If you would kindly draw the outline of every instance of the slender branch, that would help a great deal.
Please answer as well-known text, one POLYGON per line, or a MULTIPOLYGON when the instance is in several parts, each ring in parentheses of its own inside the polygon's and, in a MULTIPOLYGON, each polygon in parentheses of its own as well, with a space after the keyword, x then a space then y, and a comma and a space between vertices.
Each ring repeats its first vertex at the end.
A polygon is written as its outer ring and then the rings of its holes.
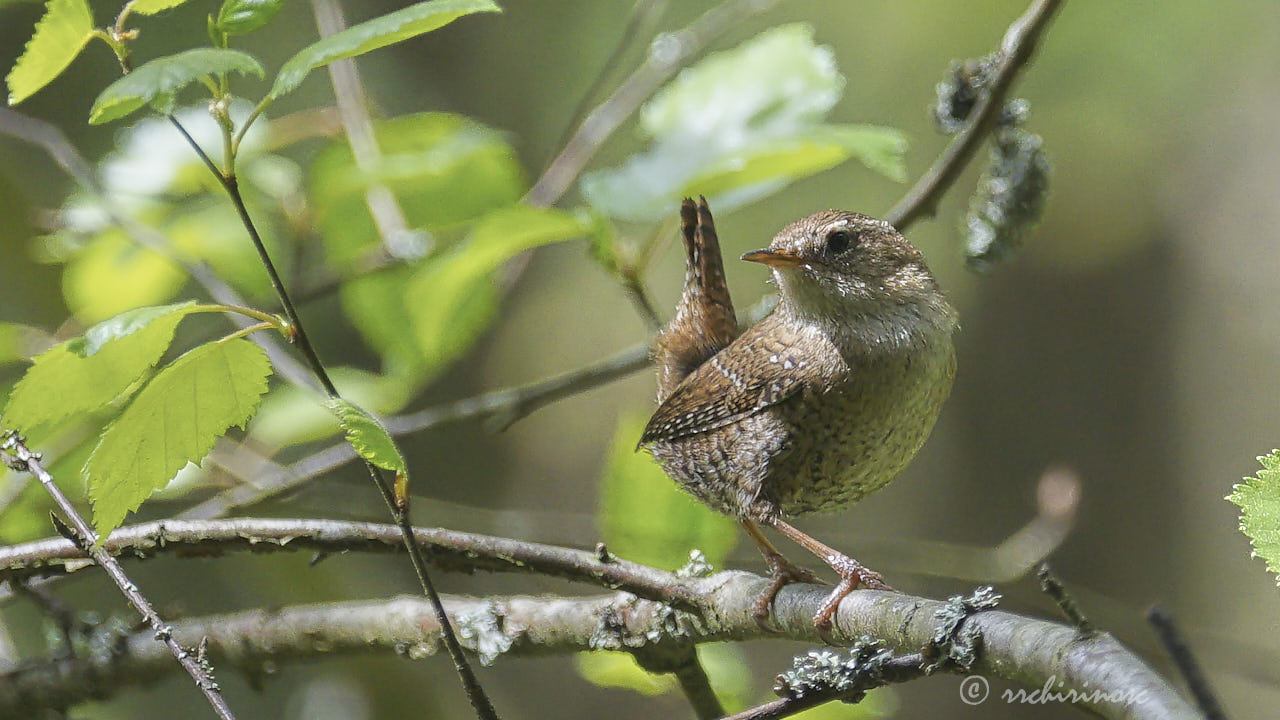
MULTIPOLYGON (((386 418, 384 423, 393 435, 400 436, 472 418, 488 418, 495 429, 505 429, 520 419, 553 402, 609 383, 648 367, 648 345, 637 345, 601 363, 532 384, 493 391, 408 414, 386 418)), ((258 504, 336 469, 358 457, 349 444, 342 442, 315 452, 286 467, 263 459, 263 474, 248 483, 227 490, 188 509, 180 515, 189 519, 218 517, 236 509, 258 504)))
POLYGON ((527 194, 525 201, 534 206, 550 206, 559 200, 609 137, 648 98, 679 69, 712 42, 740 22, 772 7, 779 0, 725 0, 679 31, 665 35, 656 40, 645 62, 635 71, 603 102, 590 112, 527 194))
MULTIPOLYGON (((246 306, 244 299, 202 263, 191 262, 173 253, 171 243, 160 233, 118 210, 118 203, 111 200, 98 182, 92 167, 56 126, 0 106, 0 132, 41 148, 86 193, 95 200, 111 222, 139 245, 177 263, 218 302, 234 306, 246 306)), ((292 383, 306 387, 314 382, 304 368, 272 338, 267 336, 253 336, 252 340, 268 354, 277 372, 292 383)), ((231 315, 232 321, 243 327, 250 323, 243 318, 231 315)))
POLYGON ((933 215, 941 198, 962 172, 996 121, 1006 96, 1020 70, 1028 63, 1044 31, 1064 0, 1035 0, 1025 13, 1008 28, 1001 45, 1001 59, 989 89, 971 111, 968 122, 933 165, 886 215, 884 219, 901 231, 922 217, 933 215))
MULTIPOLYGON (((827 589, 809 585, 790 585, 779 594, 772 621, 781 631, 775 635, 762 630, 752 616, 752 604, 769 581, 747 573, 721 572, 707 578, 674 580, 699 597, 700 617, 672 611, 668 606, 622 594, 599 597, 542 597, 446 598, 446 606, 455 622, 470 629, 468 645, 485 649, 482 658, 491 662, 498 655, 533 656, 599 649, 602 637, 635 647, 678 640, 696 643, 769 638, 817 642, 812 616, 827 594, 827 589)), ((1081 641, 1074 628, 1001 611, 985 611, 967 620, 985 639, 972 672, 1037 688, 1052 678, 1057 692, 1075 691, 1081 699, 1077 705, 1102 717, 1129 720, 1201 720, 1197 712, 1143 662, 1106 633, 1081 641)), ((175 624, 173 636, 187 643, 207 637, 211 654, 225 663, 252 671, 265 663, 373 651, 408 653, 412 658, 428 655, 440 645, 439 627, 430 605, 415 597, 386 600, 310 605, 189 619, 175 624)), ((0 676, 0 714, 50 703, 53 697, 64 703, 117 692, 122 685, 151 681, 168 668, 144 635, 125 637, 117 654, 34 662, 0 676)), ((932 639, 943 603, 894 593, 860 590, 845 598, 838 611, 833 635, 847 643, 865 634, 880 640, 894 653, 915 654, 932 639)))
MULTIPOLYGON (((328 69, 340 117, 356 166, 365 173, 371 173, 382 158, 367 109, 367 101, 355 61, 349 58, 330 63, 328 69)), ((366 204, 382 241, 383 248, 391 257, 398 257, 403 253, 398 249, 412 233, 400 204, 389 188, 381 183, 373 183, 365 192, 366 204)), ((312 0, 311 4, 320 36, 325 38, 343 30, 347 27, 341 8, 336 0, 312 0)))
POLYGON ((1154 606, 1147 612, 1147 619, 1175 664, 1204 715, 1205 720, 1226 720, 1227 716, 1184 637, 1179 631, 1170 613, 1158 606, 1154 606))
POLYGON ((843 700, 848 697, 859 699, 866 691, 892 684, 907 682, 926 676, 923 667, 927 661, 921 653, 912 653, 890 659, 877 667, 875 675, 862 678, 852 687, 839 691, 834 688, 825 688, 820 691, 788 696, 754 707, 724 718, 724 720, 768 720, 789 717, 822 704, 843 700))
MULTIPOLYGON (((224 720, 234 720, 234 715, 223 698, 210 670, 200 663, 187 648, 174 639, 172 629, 159 615, 140 589, 126 574, 114 556, 104 549, 97 546, 98 537, 74 506, 56 484, 53 477, 42 467, 39 455, 32 453, 20 436, 10 431, 0 446, 5 465, 16 471, 25 471, 35 476, 47 490, 60 510, 72 524, 67 530, 75 536, 79 553, 90 557, 113 581, 127 600, 147 622, 153 632, 151 640, 160 640, 196 684, 218 716, 224 720)), ((194 647, 199 641, 188 644, 194 647)))
MULTIPOLYGON (((443 632, 444 642, 469 700, 481 720, 498 720, 497 714, 470 666, 455 635, 436 589, 430 578, 427 561, 416 541, 411 523, 407 497, 400 498, 381 470, 366 460, 364 465, 399 529, 421 588, 435 609, 443 632)), ((192 148, 205 162, 225 189, 251 240, 290 323, 294 341, 312 371, 329 397, 337 399, 341 397, 311 342, 291 299, 244 202, 233 166, 220 173, 213 162, 174 116, 168 118, 179 130, 192 148)))

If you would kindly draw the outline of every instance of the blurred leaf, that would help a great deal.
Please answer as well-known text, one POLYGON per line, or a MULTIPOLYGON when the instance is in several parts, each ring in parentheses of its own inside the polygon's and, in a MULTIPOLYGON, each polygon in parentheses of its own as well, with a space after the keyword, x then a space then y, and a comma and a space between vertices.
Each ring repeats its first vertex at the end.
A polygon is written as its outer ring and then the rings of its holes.
POLYGON ((267 98, 275 99, 296 89, 311 70, 338 60, 356 56, 438 29, 460 17, 477 12, 501 12, 500 8, 491 0, 435 0, 416 4, 356 25, 312 44, 297 53, 283 65, 267 98))
POLYGON ((130 6, 132 11, 144 15, 153 15, 158 13, 181 5, 189 0, 134 0, 130 6))
POLYGON ((52 343, 48 334, 37 328, 15 323, 0 323, 0 367, 17 362, 29 360, 35 355, 48 349, 52 343))
MULTIPOLYGON (((171 220, 164 228, 165 235, 183 259, 206 263, 222 278, 244 293, 254 298, 274 297, 269 280, 235 210, 229 203, 218 201, 213 203, 191 202, 172 206, 173 215, 171 220)), ((290 254, 286 252, 279 238, 273 215, 264 209, 257 211, 252 203, 249 211, 254 214, 255 223, 269 251, 276 260, 280 272, 287 274, 292 264, 290 254)))
POLYGON ((69 307, 79 320, 87 323, 96 322, 136 307, 163 303, 173 298, 186 282, 186 273, 171 260, 151 250, 135 245, 120 232, 112 230, 101 235, 74 257, 63 271, 63 293, 69 307))
POLYGON ((1253 556, 1262 558, 1271 572, 1280 575, 1280 450, 1273 450, 1271 454, 1257 458, 1263 467, 1254 478, 1245 478, 1245 482, 1234 486, 1233 493, 1225 499, 1241 507, 1240 530, 1251 540, 1253 547, 1253 556))
POLYGON ((646 696, 662 695, 676 689, 678 685, 674 677, 668 674, 658 675, 647 672, 639 666, 631 653, 622 651, 594 651, 576 653, 575 662, 579 675, 592 684, 602 687, 628 689, 646 696))
POLYGON ((647 453, 635 449, 646 421, 644 416, 632 414, 621 418, 608 455, 602 482, 598 520, 603 538, 610 550, 630 560, 675 570, 685 565, 690 549, 699 548, 713 566, 720 568, 738 541, 739 535, 735 521, 710 510, 679 488, 647 453))
POLYGON ((862 701, 855 704, 848 704, 840 702, 829 702, 791 716, 803 720, 858 720, 888 717, 895 714, 898 704, 890 688, 877 688, 868 692, 862 701))
POLYGON ((92 14, 86 0, 51 0, 44 15, 36 25, 34 33, 6 79, 9 90, 8 105, 16 105, 32 95, 56 78, 78 55, 91 38, 94 29, 92 14))
POLYGON ((405 300, 412 322, 412 329, 427 372, 436 371, 465 351, 492 320, 496 310, 497 296, 494 280, 495 271, 507 260, 524 251, 582 235, 588 228, 583 221, 567 212, 518 205, 491 213, 476 223, 466 243, 425 265, 407 284, 405 300))
POLYGON ((382 156, 378 167, 367 173, 357 168, 346 140, 333 141, 313 162, 308 190, 310 205, 315 208, 330 260, 341 272, 382 245, 365 201, 365 192, 373 183, 381 183, 393 192, 403 207, 409 226, 434 231, 470 221, 490 211, 513 204, 522 196, 527 186, 514 150, 498 132, 461 116, 442 113, 424 113, 400 117, 375 124, 375 133, 382 156))
POLYGON ((589 209, 583 209, 590 219, 590 228, 587 236, 589 252, 592 258, 608 273, 617 276, 621 276, 622 264, 619 252, 617 230, 613 223, 607 216, 589 209))
POLYGON ((906 141, 898 131, 870 126, 824 125, 821 121, 842 95, 844 83, 829 48, 814 46, 811 27, 799 24, 772 29, 730 51, 713 54, 682 73, 642 108, 641 127, 654 140, 647 152, 635 155, 620 167, 586 174, 581 181, 582 194, 592 205, 614 217, 636 221, 652 221, 667 215, 683 195, 712 195, 712 204, 725 211, 778 190, 791 182, 856 158, 872 169, 900 181, 906 177, 903 162, 906 141))
POLYGON ((249 33, 259 29, 271 21, 284 5, 285 0, 225 0, 218 13, 215 23, 218 30, 231 35, 240 35, 249 33))
POLYGON ((370 413, 348 401, 338 398, 329 398, 325 404, 338 418, 347 440, 362 458, 377 467, 395 473, 397 502, 403 503, 407 497, 407 490, 403 493, 400 488, 407 488, 408 470, 404 457, 385 427, 370 413))
POLYGON ((15 387, 3 412, 3 426, 25 432, 94 410, 118 397, 140 380, 145 372, 156 363, 168 348, 178 324, 193 307, 195 303, 182 303, 158 308, 144 308, 129 312, 90 328, 85 336, 62 343, 36 357, 33 364, 15 387))
POLYGON ((753 675, 746 662, 744 652, 738 644, 723 642, 697 644, 696 649, 697 655, 718 697, 729 712, 735 712, 746 708, 755 696, 752 679, 753 675))
POLYGON ((168 483, 187 463, 200 461, 212 448, 217 438, 234 426, 244 426, 266 391, 271 365, 264 352, 254 343, 239 337, 205 344, 187 352, 157 374, 137 395, 120 416, 106 430, 84 469, 94 510, 94 523, 103 539, 122 522, 127 513, 136 509, 152 492, 168 483))
POLYGON ((175 110, 176 92, 203 78, 230 73, 251 74, 262 77, 264 72, 260 64, 252 57, 240 51, 218 48, 199 48, 151 60, 114 82, 99 94, 92 107, 89 120, 90 124, 101 124, 122 118, 149 104, 160 114, 169 114, 175 110))

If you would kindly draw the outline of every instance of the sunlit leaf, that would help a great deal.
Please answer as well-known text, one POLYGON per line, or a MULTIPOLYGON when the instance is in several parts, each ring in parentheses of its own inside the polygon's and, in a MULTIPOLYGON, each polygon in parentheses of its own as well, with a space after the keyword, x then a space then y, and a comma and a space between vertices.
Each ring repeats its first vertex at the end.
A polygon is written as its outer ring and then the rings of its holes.
POLYGON ((608 454, 602 481, 598 519, 602 535, 609 549, 628 559, 669 569, 678 569, 686 564, 691 549, 700 549, 712 565, 719 568, 738 541, 739 532, 733 519, 715 513, 678 488, 647 452, 635 450, 647 418, 635 414, 621 418, 608 454))
POLYGON ((98 321, 136 307, 165 303, 173 298, 186 282, 186 273, 173 261, 150 249, 139 247, 118 231, 113 230, 101 235, 74 257, 64 270, 62 288, 68 306, 80 321, 88 323, 98 321))
POLYGON ((346 400, 338 398, 329 398, 325 404, 338 418, 347 440, 362 458, 378 468, 395 473, 397 501, 403 504, 407 498, 408 469, 404 458, 386 428, 370 413, 346 400))
POLYGON ((188 462, 198 462, 211 450, 217 438, 234 426, 242 426, 252 415, 266 389, 271 367, 266 355, 257 345, 238 337, 206 344, 189 351, 155 375, 104 433, 84 469, 93 506, 95 526, 104 538, 153 492, 168 483, 188 462))
POLYGON ((230 73, 249 74, 262 77, 264 72, 260 64, 252 57, 240 51, 218 48, 198 48, 150 61, 114 82, 99 94, 91 110, 89 123, 101 124, 122 118, 149 104, 159 113, 168 114, 174 111, 177 91, 203 78, 230 73))
POLYGON ((284 5, 285 0, 224 0, 215 20, 216 27, 226 34, 235 35, 247 34, 261 28, 271 21, 284 5))
POLYGON ((505 261, 526 250, 580 236, 589 228, 584 220, 563 211, 517 206, 492 213, 478 222, 465 243, 426 265, 408 282, 406 302, 412 321, 412 329, 427 368, 438 369, 462 353, 487 326, 493 317, 496 306, 495 272, 505 261))
POLYGON ((287 61, 278 74, 268 97, 277 98, 296 89, 311 70, 334 61, 359 55, 435 30, 462 16, 478 12, 501 12, 500 7, 492 0, 434 0, 416 4, 359 24, 309 45, 287 61))
POLYGON ((145 15, 153 15, 158 13, 181 5, 189 0, 133 0, 130 11, 145 15))
POLYGON ((592 205, 614 217, 636 221, 656 220, 668 214, 683 195, 706 194, 720 210, 728 210, 778 190, 793 181, 827 169, 852 158, 898 181, 906 175, 902 158, 906 142, 901 134, 891 129, 852 125, 826 125, 822 121, 843 93, 844 79, 838 72, 830 49, 814 45, 809 25, 790 25, 772 29, 732 50, 713 54, 679 75, 642 108, 641 127, 653 140, 651 146, 619 167, 586 174, 581 181, 582 194, 592 205))
POLYGON ((116 399, 136 384, 167 350, 178 324, 195 305, 189 302, 168 306, 135 310, 105 321, 89 329, 84 336, 60 344, 39 355, 13 390, 2 416, 4 427, 25 431, 56 423, 77 415, 94 410, 116 399))
POLYGON ((1241 508, 1240 529, 1252 542, 1254 556, 1262 558, 1271 572, 1280 575, 1280 450, 1273 450, 1271 454, 1259 457, 1262 468, 1256 476, 1234 486, 1232 494, 1225 498, 1241 508))
POLYGON ((575 657, 575 665, 580 676, 592 684, 602 687, 627 689, 646 696, 653 696, 665 694, 679 687, 674 677, 668 674, 652 674, 640 667, 631 653, 620 651, 594 651, 578 653, 575 657))
POLYGON ((56 78, 78 55, 91 38, 94 29, 92 13, 86 0, 51 0, 45 14, 37 24, 34 33, 6 79, 9 90, 8 102, 11 106, 20 103, 56 78))
POLYGON ((53 344, 48 334, 36 328, 16 323, 0 323, 0 366, 8 365, 15 362, 29 360, 35 355, 48 349, 53 344))

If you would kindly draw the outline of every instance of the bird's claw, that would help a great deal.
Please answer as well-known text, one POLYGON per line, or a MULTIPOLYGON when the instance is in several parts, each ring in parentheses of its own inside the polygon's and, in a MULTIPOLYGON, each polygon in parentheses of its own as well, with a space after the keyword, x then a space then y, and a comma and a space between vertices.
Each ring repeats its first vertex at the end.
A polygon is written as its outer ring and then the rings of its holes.
POLYGON ((831 633, 835 614, 842 600, 854 590, 860 587, 877 590, 892 591, 891 587, 886 584, 880 574, 865 567, 852 558, 841 557, 829 561, 830 566, 841 576, 841 581, 829 595, 813 618, 814 625, 822 641, 829 645, 838 645, 831 633))
POLYGON ((799 582, 815 584, 825 584, 819 577, 809 570, 793 564, 780 555, 765 557, 770 570, 770 584, 752 604, 752 616, 759 627, 768 632, 779 632, 770 619, 772 604, 778 593, 786 585, 799 582))

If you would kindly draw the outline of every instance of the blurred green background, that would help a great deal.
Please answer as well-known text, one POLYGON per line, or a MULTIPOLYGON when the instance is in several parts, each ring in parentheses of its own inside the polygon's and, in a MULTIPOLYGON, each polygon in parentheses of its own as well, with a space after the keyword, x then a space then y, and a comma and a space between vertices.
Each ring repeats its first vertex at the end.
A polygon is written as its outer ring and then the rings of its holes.
MULTIPOLYGON (((1222 498, 1280 439, 1280 307, 1272 300, 1280 227, 1280 145, 1274 130, 1280 103, 1280 16, 1270 2, 1172 0, 1158 4, 1068 0, 1015 92, 1031 102, 1030 129, 1043 136, 1055 166, 1046 218, 1016 260, 983 278, 964 270, 958 227, 983 156, 945 199, 936 218, 910 231, 962 314, 957 383, 932 438, 898 482, 839 515, 801 520, 801 527, 881 571, 901 590, 938 597, 965 591, 976 582, 947 578, 945 562, 924 550, 907 571, 893 566, 922 541, 995 546, 1035 515, 1037 480, 1048 467, 1066 466, 1082 478, 1076 526, 1051 559, 1093 619, 1168 672, 1169 667, 1141 618, 1145 607, 1159 601, 1179 616, 1233 717, 1267 717, 1280 702, 1280 593, 1237 529, 1237 509, 1222 498)), ((504 0, 504 14, 466 18, 444 30, 370 55, 359 64, 377 116, 433 110, 461 113, 506 133, 530 179, 544 167, 582 94, 623 33, 631 0, 504 0)), ((469 422, 406 438, 403 445, 416 472, 416 521, 588 548, 597 542, 597 487, 619 416, 641 415, 652 407, 653 379, 648 372, 548 407, 497 435, 469 422)), ((909 137, 908 178, 918 177, 946 143, 925 112, 948 61, 988 53, 1025 5, 1019 0, 882 2, 789 0, 733 29, 714 49, 725 49, 778 24, 806 21, 832 50, 848 85, 830 120, 900 127, 909 137)), ((416 408, 554 374, 597 361, 646 338, 647 330, 618 286, 575 241, 538 251, 482 340, 408 406, 416 408)), ((260 695, 229 669, 222 676, 241 718, 467 717, 468 711, 446 661, 370 656, 279 667, 260 695)), ((303 556, 159 561, 135 567, 137 580, 170 615, 413 592, 408 564, 392 558, 337 557, 313 568, 303 556)), ((61 204, 71 185, 40 151, 0 136, 0 320, 56 330, 66 319, 59 268, 35 261, 32 240, 41 210, 61 204)), ((686 715, 678 693, 650 697, 589 684, 570 658, 503 659, 481 674, 505 718, 686 715)), ((848 162, 717 219, 727 256, 761 246, 786 222, 821 208, 842 207, 880 215, 907 189, 848 162)), ((92 47, 60 79, 18 109, 56 124, 91 159, 108 153, 122 126, 89 127, 84 120, 93 97, 119 73, 105 46, 92 47)), ((253 513, 383 519, 383 508, 357 467, 347 467, 253 513)), ((896 716, 950 718, 1076 717, 1064 708, 961 704, 957 678, 942 677, 895 688, 896 716)), ((85 718, 176 717, 203 712, 185 680, 176 677, 72 713, 85 718)), ((332 297, 302 309, 326 361, 377 370, 376 359, 337 317, 332 297)), ((297 2, 244 46, 272 69, 317 34, 308 3, 297 2)), ((203 16, 217 4, 195 1, 145 30, 137 51, 148 58, 205 43, 203 16)), ((748 645, 739 693, 758 701, 801 645, 771 642, 748 645)), ((436 582, 450 593, 522 593, 570 590, 560 583, 531 576, 440 576, 436 582)), ((10 68, 41 12, 38 3, 0 2, 0 68, 10 68)), ((56 590, 75 606, 124 613, 105 580, 85 574, 56 590)), ((669 310, 681 284, 681 257, 669 248, 646 275, 660 310, 669 310)), ((38 648, 34 610, 12 601, 3 611, 8 647, 38 648)), ((1053 616, 1032 577, 1002 585, 1008 609, 1053 616)), ((743 309, 769 290, 759 269, 729 262, 730 284, 743 309)), ((319 71, 271 115, 332 103, 327 77, 319 71)), ((632 120, 620 130, 591 167, 614 166, 643 146, 632 120)), ((680 28, 714 3, 673 2, 660 27, 680 28)), ((395 8, 395 2, 346 3, 352 22, 395 8)), ((748 543, 739 543, 728 564, 760 571, 764 566, 748 543)), ((287 153, 306 167, 322 148, 314 141, 287 153)), ((176 511, 180 505, 144 506, 144 518, 176 511)), ((629 69, 645 52, 640 40, 623 61, 629 69)), ((93 2, 100 23, 116 5, 93 2)))

